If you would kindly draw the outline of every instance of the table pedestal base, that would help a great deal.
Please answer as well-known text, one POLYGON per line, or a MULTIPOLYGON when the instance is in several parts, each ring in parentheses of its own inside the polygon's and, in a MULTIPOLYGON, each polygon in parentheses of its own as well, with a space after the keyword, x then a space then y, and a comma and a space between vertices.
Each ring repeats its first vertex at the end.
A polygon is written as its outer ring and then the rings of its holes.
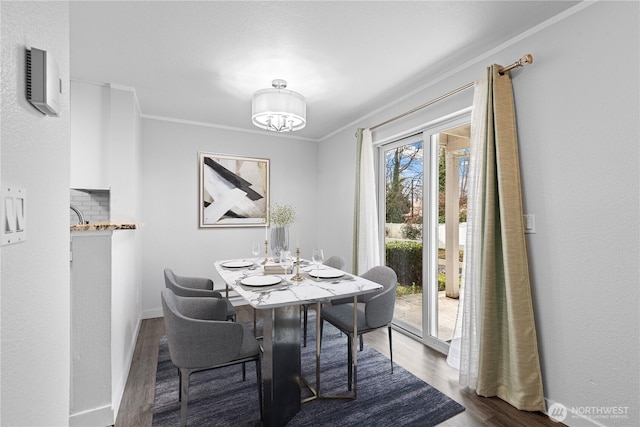
POLYGON ((298 304, 282 307, 261 310, 264 316, 263 335, 263 366, 264 422, 265 426, 283 426, 294 417, 301 407, 300 373, 301 369, 301 346, 300 310, 298 304))

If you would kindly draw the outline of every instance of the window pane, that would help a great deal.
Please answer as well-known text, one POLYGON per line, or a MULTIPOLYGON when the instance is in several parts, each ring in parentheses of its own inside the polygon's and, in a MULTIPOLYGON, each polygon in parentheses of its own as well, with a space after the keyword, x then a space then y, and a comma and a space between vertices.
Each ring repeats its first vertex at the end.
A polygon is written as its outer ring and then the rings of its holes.
POLYGON ((398 276, 398 283, 395 313, 395 321, 414 333, 421 334, 422 324, 422 250, 423 186, 423 142, 417 137, 384 150, 385 178, 385 238, 386 264, 395 270, 398 276))
POLYGON ((459 298, 460 284, 466 235, 466 211, 469 141, 470 125, 465 125, 442 132, 438 136, 438 224, 437 231, 438 239, 437 286, 437 338, 443 341, 450 341, 453 336, 453 331, 456 320, 459 298))

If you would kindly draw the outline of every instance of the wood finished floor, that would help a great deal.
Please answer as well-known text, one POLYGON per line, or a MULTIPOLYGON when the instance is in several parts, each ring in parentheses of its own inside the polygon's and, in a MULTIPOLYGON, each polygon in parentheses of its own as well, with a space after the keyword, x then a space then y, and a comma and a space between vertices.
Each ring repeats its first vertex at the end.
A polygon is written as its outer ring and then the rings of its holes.
MULTIPOLYGON (((483 398, 458 386, 457 372, 447 364, 443 355, 394 330, 393 337, 394 362, 436 388, 465 407, 465 411, 441 424, 441 426, 466 427, 483 426, 551 426, 558 427, 563 425, 555 422, 542 413, 519 411, 498 398, 483 398)), ((164 324, 162 318, 144 320, 141 325, 130 371, 115 426, 120 427, 148 427, 152 425, 152 417, 159 339, 164 333, 164 324)), ((365 335, 365 345, 369 345, 385 355, 389 355, 388 340, 385 328, 365 335)), ((244 322, 253 320, 253 310, 247 306, 238 307, 238 321, 244 322)))

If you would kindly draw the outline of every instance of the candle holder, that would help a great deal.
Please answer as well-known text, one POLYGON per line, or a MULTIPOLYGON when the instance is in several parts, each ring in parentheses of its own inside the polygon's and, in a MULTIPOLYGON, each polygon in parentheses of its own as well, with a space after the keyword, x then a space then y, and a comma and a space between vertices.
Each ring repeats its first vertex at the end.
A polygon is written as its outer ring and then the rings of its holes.
POLYGON ((296 250, 296 275, 295 275, 289 279, 292 281, 302 281, 306 279, 301 275, 300 274, 300 250, 298 247, 296 250))
POLYGON ((266 265, 268 262, 268 240, 265 239, 265 256, 264 260, 259 264, 261 265, 266 265))

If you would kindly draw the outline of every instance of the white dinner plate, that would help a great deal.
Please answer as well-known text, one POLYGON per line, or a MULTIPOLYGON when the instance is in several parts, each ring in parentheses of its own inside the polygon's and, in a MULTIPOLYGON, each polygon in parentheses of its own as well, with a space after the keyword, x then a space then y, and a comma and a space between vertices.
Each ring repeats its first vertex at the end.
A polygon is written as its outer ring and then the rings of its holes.
POLYGON ((240 260, 242 261, 230 261, 224 262, 221 264, 223 267, 230 268, 239 268, 248 267, 254 264, 250 261, 240 260))
POLYGON ((241 280, 241 283, 248 286, 252 286, 257 287, 274 285, 280 283, 282 279, 280 277, 272 275, 266 275, 264 276, 250 276, 245 278, 241 280))
POLYGON ((312 268, 309 272, 309 273, 312 277, 323 278, 335 278, 343 276, 345 274, 343 271, 335 269, 322 269, 318 270, 314 268, 312 268))

